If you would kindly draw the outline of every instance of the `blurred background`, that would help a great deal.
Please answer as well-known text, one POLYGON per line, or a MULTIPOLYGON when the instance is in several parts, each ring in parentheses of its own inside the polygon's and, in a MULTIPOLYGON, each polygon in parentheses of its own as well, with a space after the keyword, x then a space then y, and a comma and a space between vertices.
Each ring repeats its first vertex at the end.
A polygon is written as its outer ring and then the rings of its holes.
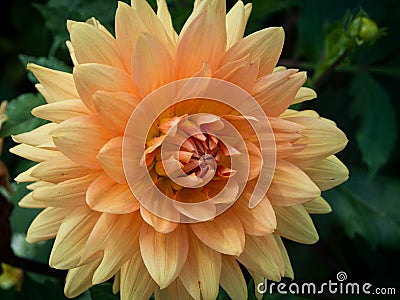
MULTIPOLYGON (((315 109, 321 116, 334 120, 350 139, 347 148, 338 155, 350 170, 350 180, 334 190, 324 193, 324 198, 331 204, 333 212, 327 215, 313 215, 320 236, 320 241, 315 245, 309 246, 286 242, 295 272, 295 283, 310 282, 320 283, 335 279, 339 271, 347 272, 347 282, 371 283, 373 287, 396 287, 397 296, 400 292, 399 260, 400 240, 400 148, 398 136, 400 103, 398 93, 400 73, 400 2, 395 0, 335 1, 305 0, 253 0, 253 12, 247 28, 247 34, 269 26, 283 26, 286 33, 286 41, 280 65, 307 70, 309 78, 307 84, 317 91, 318 99, 303 104, 295 109, 315 109)), ((14 145, 9 135, 31 130, 43 123, 30 115, 30 110, 45 102, 34 90, 35 78, 25 70, 26 63, 30 62, 70 72, 72 64, 68 56, 65 42, 68 38, 65 24, 68 18, 83 21, 95 15, 112 32, 114 14, 117 4, 115 0, 36 0, 1 0, 0 53, 1 68, 0 79, 0 101, 7 100, 9 106, 1 105, 0 113, 2 148, 0 167, 1 185, 0 204, 0 260, 23 268, 17 269, 3 264, 0 279, 0 299, 63 299, 63 272, 56 272, 46 266, 52 242, 27 245, 24 234, 38 210, 19 208, 16 204, 27 192, 25 184, 8 184, 7 169, 11 179, 33 164, 11 154, 7 150, 14 145), (12 212, 10 202, 14 205, 12 212)), ((168 0, 175 26, 178 31, 191 11, 192 0, 168 0)), ((78 299, 118 299, 110 293, 110 284, 103 284, 82 295, 78 299)), ((293 297, 267 294, 267 299, 340 299, 339 295, 304 295, 293 297)), ((254 283, 249 281, 250 299, 254 299, 254 283)), ((360 299, 364 296, 342 296, 347 299, 360 299)), ((222 290, 218 299, 229 299, 222 290)), ((228 8, 235 3, 228 0, 228 8)), ((155 8, 155 0, 150 2, 155 8)))

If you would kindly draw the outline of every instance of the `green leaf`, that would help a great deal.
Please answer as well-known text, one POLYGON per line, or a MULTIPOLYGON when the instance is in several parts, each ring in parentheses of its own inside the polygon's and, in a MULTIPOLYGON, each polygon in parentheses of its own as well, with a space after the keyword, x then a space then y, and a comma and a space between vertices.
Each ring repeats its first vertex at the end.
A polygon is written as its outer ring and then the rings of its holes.
POLYGON ((31 110, 38 106, 46 103, 42 97, 38 94, 24 94, 9 102, 5 113, 7 117, 7 121, 2 125, 0 132, 0 137, 7 137, 12 135, 30 131, 46 123, 47 121, 39 119, 31 115, 31 110))
POLYGON ((220 287, 219 292, 217 299, 218 300, 229 300, 231 299, 227 293, 220 287))
POLYGON ((108 283, 104 283, 104 284, 97 285, 91 288, 90 291, 91 296, 93 300, 120 300, 119 295, 114 295, 112 292, 112 284, 108 283))
POLYGON ((360 118, 360 126, 356 133, 357 142, 362 154, 363 161, 368 165, 370 176, 375 175, 379 170, 389 159, 394 148, 397 137, 396 113, 389 96, 380 84, 371 75, 364 73, 358 73, 353 80, 351 87, 351 92, 354 96, 355 100, 352 106, 352 111, 354 115, 360 118))
MULTIPOLYGON (((54 57, 36 57, 20 54, 19 58, 24 67, 26 67, 28 63, 33 63, 49 68, 62 71, 71 73, 72 72, 72 68, 65 63, 66 62, 61 61, 54 57)), ((32 74, 34 73, 29 72, 28 74, 28 78, 31 82, 35 84, 39 82, 38 81, 34 75, 32 74)))
POLYGON ((400 212, 398 209, 398 196, 400 193, 400 180, 391 178, 376 176, 372 182, 366 174, 358 170, 351 170, 351 175, 349 181, 334 190, 326 192, 326 196, 330 201, 333 208, 333 212, 342 224, 346 233, 350 238, 354 238, 358 235, 363 236, 373 249, 378 246, 382 246, 393 249, 400 249, 400 212))

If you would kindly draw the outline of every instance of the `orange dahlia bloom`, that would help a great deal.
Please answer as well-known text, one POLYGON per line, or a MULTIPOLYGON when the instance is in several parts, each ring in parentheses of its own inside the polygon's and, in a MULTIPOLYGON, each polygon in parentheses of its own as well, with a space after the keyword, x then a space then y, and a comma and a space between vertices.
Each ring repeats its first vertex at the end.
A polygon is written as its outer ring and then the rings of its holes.
POLYGON ((27 240, 33 242, 56 238, 49 261, 51 267, 69 270, 64 291, 68 297, 75 297, 92 286, 114 278, 113 291, 121 293, 121 299, 147 299, 154 293, 156 299, 216 299, 220 285, 232 299, 247 299, 247 287, 239 263, 245 267, 258 283, 264 277, 278 282, 283 276, 293 278, 293 271, 281 237, 307 244, 315 243, 319 238, 309 214, 330 212, 329 204, 321 197, 321 191, 334 187, 348 178, 348 169, 333 155, 345 147, 348 139, 332 121, 323 118, 313 111, 297 111, 289 109, 290 105, 315 98, 317 93, 303 86, 307 75, 295 69, 276 67, 284 42, 283 28, 268 28, 243 37, 252 6, 239 1, 226 15, 225 0, 195 0, 193 11, 179 35, 174 30, 165 0, 158 0, 157 15, 145 0, 132 0, 132 6, 120 2, 115 17, 115 38, 95 18, 84 22, 67 21, 71 41, 67 42, 74 65, 73 75, 32 64, 27 65, 41 83, 36 86, 48 103, 33 110, 33 115, 51 122, 30 132, 13 136, 18 144, 11 152, 38 163, 16 178, 16 182, 34 182, 27 187, 33 191, 21 200, 20 207, 44 208, 29 228, 27 240))

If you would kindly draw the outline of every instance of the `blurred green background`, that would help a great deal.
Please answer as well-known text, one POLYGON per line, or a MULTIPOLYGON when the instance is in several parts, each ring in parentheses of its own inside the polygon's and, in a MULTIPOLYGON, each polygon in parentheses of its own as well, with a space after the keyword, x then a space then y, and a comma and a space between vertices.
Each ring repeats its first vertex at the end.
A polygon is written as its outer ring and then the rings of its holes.
MULTIPOLYGON (((286 242, 295 272, 295 282, 324 282, 335 279, 339 271, 347 272, 349 282, 369 282, 375 287, 395 287, 400 294, 399 258, 400 242, 400 166, 398 133, 400 104, 398 93, 400 73, 400 2, 395 0, 337 1, 303 0, 253 0, 253 12, 248 25, 248 33, 270 26, 283 26, 286 33, 286 41, 280 64, 308 71, 309 78, 308 85, 315 88, 319 99, 300 105, 296 109, 314 109, 327 118, 334 120, 350 139, 347 148, 337 156, 350 168, 350 180, 341 186, 323 194, 334 210, 329 215, 313 216, 321 240, 315 245, 309 246, 286 242)), ((83 20, 95 16, 112 31, 114 14, 117 4, 115 0, 39 0, 35 1, 15 0, 3 0, 1 5, 0 50, 1 69, 0 80, 0 100, 10 100, 6 113, 9 120, 1 127, 0 136, 5 139, 1 159, 7 167, 12 178, 32 164, 10 154, 7 150, 14 144, 8 136, 37 127, 42 122, 30 116, 30 110, 44 101, 34 90, 35 79, 25 71, 26 62, 32 62, 62 70, 72 70, 65 43, 68 38, 65 24, 67 19, 83 20)), ((0 299, 64 299, 62 291, 62 280, 32 272, 26 272, 21 290, 0 288, 0 299)), ((38 211, 23 209, 15 206, 10 219, 13 236, 13 249, 19 256, 46 264, 52 242, 32 246, 24 243, 23 234, 38 211)), ((169 0, 169 6, 178 31, 191 11, 192 0, 169 0)), ((116 299, 111 294, 109 285, 105 284, 82 295, 79 299, 116 299)), ((15 193, 9 194, 2 186, 2 192, 10 202, 16 204, 26 192, 25 185, 11 185, 15 193)), ((337 299, 342 297, 325 295, 319 298, 337 299)), ((219 299, 228 299, 222 290, 219 299)), ((270 299, 290 298, 272 295, 270 299)), ((302 295, 301 298, 318 298, 311 295, 302 295)), ((236 1, 228 1, 229 8, 236 1)), ((352 297, 359 300, 363 296, 352 297)))

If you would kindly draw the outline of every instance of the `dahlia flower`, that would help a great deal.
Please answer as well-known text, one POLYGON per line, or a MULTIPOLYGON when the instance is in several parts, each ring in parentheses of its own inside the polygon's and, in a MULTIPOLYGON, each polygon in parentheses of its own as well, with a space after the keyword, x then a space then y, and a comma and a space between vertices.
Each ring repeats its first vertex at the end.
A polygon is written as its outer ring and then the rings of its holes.
POLYGON ((32 115, 50 122, 30 132, 12 136, 18 144, 11 152, 38 163, 16 178, 16 182, 33 182, 27 187, 32 191, 19 202, 21 207, 44 209, 31 224, 26 238, 31 243, 55 238, 49 261, 51 267, 68 270, 64 294, 73 298, 97 283, 113 280, 113 292, 120 291, 121 299, 148 299, 153 293, 156 299, 216 299, 220 285, 232 299, 247 299, 247 288, 241 265, 258 283, 267 278, 278 282, 283 277, 293 278, 293 271, 282 238, 311 245, 319 239, 310 214, 330 212, 329 206, 320 193, 341 183, 348 178, 348 169, 333 155, 345 147, 347 140, 343 132, 331 121, 319 116, 315 111, 294 111, 289 106, 317 97, 313 90, 302 86, 306 80, 306 72, 276 66, 283 46, 284 32, 282 28, 268 28, 243 37, 252 6, 239 0, 227 14, 224 0, 195 0, 193 11, 179 35, 175 32, 165 0, 159 0, 156 14, 145 0, 132 0, 131 6, 120 1, 115 18, 115 37, 94 18, 84 22, 67 21, 70 39, 67 43, 74 66, 73 75, 32 64, 27 65, 40 82, 36 87, 48 103, 32 110, 32 115))

